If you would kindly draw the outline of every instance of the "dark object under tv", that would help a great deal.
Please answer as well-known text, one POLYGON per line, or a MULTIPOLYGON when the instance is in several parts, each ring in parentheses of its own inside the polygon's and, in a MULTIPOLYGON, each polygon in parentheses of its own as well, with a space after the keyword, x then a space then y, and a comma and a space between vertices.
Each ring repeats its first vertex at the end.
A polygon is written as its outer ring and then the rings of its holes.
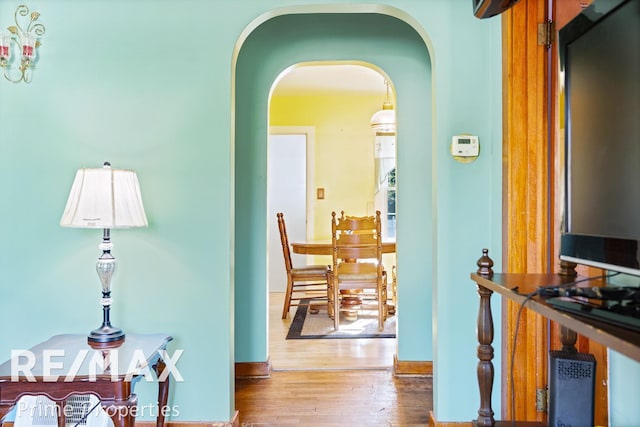
POLYGON ((596 360, 592 354, 563 351, 549 351, 549 400, 548 425, 553 427, 564 426, 594 426, 594 397, 596 360))
POLYGON ((559 48, 561 72, 564 76, 565 102, 565 194, 560 256, 562 260, 640 276, 640 77, 640 0, 597 0, 559 31, 559 48))
POLYGON ((473 12, 475 17, 482 19, 491 17, 499 14, 505 11, 511 7, 520 0, 472 0, 473 4, 473 12))

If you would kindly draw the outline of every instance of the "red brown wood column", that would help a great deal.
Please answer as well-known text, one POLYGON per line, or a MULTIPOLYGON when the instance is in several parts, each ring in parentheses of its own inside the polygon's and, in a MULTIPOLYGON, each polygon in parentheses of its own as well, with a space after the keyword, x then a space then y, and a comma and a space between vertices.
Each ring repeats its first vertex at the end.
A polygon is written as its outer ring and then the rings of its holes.
MULTIPOLYGON (((503 272, 522 273, 543 273, 548 271, 551 245, 549 231, 549 123, 548 110, 547 47, 538 44, 538 25, 547 21, 547 0, 522 0, 501 15, 503 28, 503 229, 503 272)), ((514 339, 502 340, 502 419, 515 419, 530 421, 546 421, 546 412, 536 412, 536 390, 546 388, 547 368, 547 320, 525 309, 520 320, 515 355, 516 369, 511 370, 509 364, 514 339), (515 389, 515 405, 511 404, 507 390, 515 389)), ((503 306, 503 335, 512 338, 516 331, 517 304, 505 302, 503 306)))

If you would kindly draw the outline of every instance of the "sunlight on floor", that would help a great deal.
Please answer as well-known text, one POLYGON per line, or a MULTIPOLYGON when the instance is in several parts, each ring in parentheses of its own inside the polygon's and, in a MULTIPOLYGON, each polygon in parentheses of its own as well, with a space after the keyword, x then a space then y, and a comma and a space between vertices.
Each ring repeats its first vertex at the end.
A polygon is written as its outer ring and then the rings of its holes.
POLYGON ((396 339, 389 338, 371 339, 321 339, 285 340, 294 313, 297 307, 291 307, 289 318, 282 320, 281 316, 284 294, 280 292, 269 293, 269 354, 273 370, 309 370, 348 369, 391 369, 393 365, 393 357, 396 352, 396 339))

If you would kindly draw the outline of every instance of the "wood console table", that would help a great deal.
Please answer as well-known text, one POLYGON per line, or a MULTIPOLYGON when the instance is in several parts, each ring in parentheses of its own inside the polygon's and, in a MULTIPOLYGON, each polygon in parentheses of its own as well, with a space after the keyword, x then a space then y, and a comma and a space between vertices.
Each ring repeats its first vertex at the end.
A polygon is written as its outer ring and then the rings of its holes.
MULTIPOLYGON (((73 394, 94 394, 101 402, 102 406, 113 421, 115 427, 134 427, 137 397, 134 393, 134 386, 143 376, 146 369, 152 368, 159 379, 166 366, 161 354, 173 337, 164 334, 142 335, 128 334, 124 342, 119 347, 95 349, 89 346, 86 335, 57 335, 31 348, 27 354, 35 356, 34 364, 28 362, 28 355, 14 360, 14 365, 23 367, 16 372, 12 372, 12 359, 0 365, 0 422, 23 395, 44 395, 53 401, 57 408, 65 408, 67 399, 73 394), (105 369, 100 368, 101 363, 105 369)), ((158 381, 158 408, 157 427, 163 427, 169 387, 169 376, 165 381, 158 381)), ((65 427, 65 410, 58 410, 58 427, 65 427)))
MULTIPOLYGON (((477 323, 478 347, 478 357, 479 361, 477 371, 480 394, 480 407, 476 424, 480 426, 492 426, 496 425, 491 406, 491 398, 494 376, 492 343, 494 331, 490 302, 492 294, 497 291, 501 296, 520 304, 524 303, 527 294, 532 293, 541 286, 553 285, 555 286, 574 281, 576 277, 553 274, 494 274, 491 268, 493 264, 484 249, 484 255, 478 262, 479 270, 470 277, 477 285, 477 290, 480 297, 480 304, 477 323)), ((563 327, 608 347, 635 360, 640 362, 640 333, 613 325, 555 309, 542 298, 535 296, 527 301, 525 307, 557 323, 563 327)), ((534 425, 530 423, 522 425, 534 425)))

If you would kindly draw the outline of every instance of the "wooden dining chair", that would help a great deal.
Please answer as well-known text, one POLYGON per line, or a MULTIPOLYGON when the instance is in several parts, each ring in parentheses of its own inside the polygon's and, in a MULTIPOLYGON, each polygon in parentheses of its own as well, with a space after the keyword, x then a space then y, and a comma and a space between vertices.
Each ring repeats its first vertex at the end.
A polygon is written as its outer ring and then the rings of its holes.
POLYGON ((329 265, 315 265, 293 266, 284 217, 283 213, 279 212, 277 216, 279 230, 287 276, 287 284, 282 315, 282 319, 286 319, 291 306, 295 306, 306 305, 317 308, 319 306, 327 305, 328 299, 328 289, 329 265), (302 300, 309 300, 304 304, 302 300))
POLYGON ((354 306, 341 307, 342 291, 367 290, 374 290, 377 304, 379 330, 383 330, 385 321, 387 317, 387 275, 382 262, 382 242, 380 212, 376 211, 376 216, 358 217, 351 217, 342 215, 337 219, 336 213, 332 211, 332 231, 333 263, 330 276, 329 287, 330 299, 333 305, 332 310, 335 330, 339 330, 340 311, 351 311, 358 308, 354 306))

